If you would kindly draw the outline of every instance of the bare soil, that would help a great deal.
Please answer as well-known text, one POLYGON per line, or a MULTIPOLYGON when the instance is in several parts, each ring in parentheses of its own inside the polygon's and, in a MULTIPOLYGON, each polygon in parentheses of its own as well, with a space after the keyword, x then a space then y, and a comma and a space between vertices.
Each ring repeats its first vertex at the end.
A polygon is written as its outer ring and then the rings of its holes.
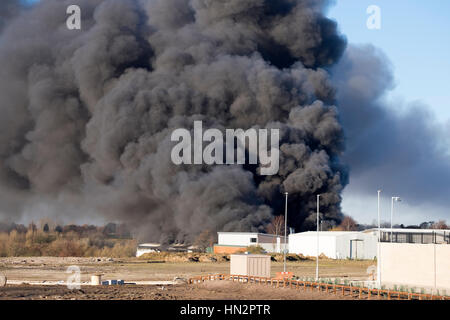
MULTIPOLYGON (((87 283, 93 274, 101 273, 104 279, 121 279, 128 282, 172 280, 177 277, 186 279, 194 276, 210 274, 229 274, 229 262, 224 261, 194 262, 160 262, 153 260, 130 258, 119 259, 103 258, 14 257, 16 258, 0 258, 0 273, 7 276, 9 284, 5 287, 0 287, 0 299, 133 299, 282 299, 347 299, 352 297, 343 297, 339 295, 285 288, 273 288, 269 286, 222 281, 206 282, 202 284, 188 285, 184 284, 163 286, 145 285, 101 286, 92 286, 82 285, 81 290, 70 290, 64 285, 43 285, 11 284, 18 281, 38 281, 42 282, 61 281, 66 281, 68 276, 67 266, 77 265, 81 271, 81 281, 87 283)), ((320 276, 324 278, 338 278, 352 280, 368 279, 367 268, 377 263, 373 261, 361 261, 321 259, 319 264, 320 276)), ((300 278, 315 277, 315 261, 305 260, 288 262, 286 268, 300 278)), ((283 262, 272 262, 272 276, 283 269, 283 262)))
POLYGON ((328 293, 300 289, 282 288, 278 288, 262 285, 241 283, 225 281, 213 281, 200 284, 188 285, 154 286, 137 286, 133 285, 115 286, 83 286, 78 290, 71 290, 64 286, 41 286, 31 285, 7 286, 0 289, 0 300, 115 300, 207 300, 211 299, 218 300, 331 300, 342 299, 349 300, 354 298, 347 296, 336 295, 328 293))

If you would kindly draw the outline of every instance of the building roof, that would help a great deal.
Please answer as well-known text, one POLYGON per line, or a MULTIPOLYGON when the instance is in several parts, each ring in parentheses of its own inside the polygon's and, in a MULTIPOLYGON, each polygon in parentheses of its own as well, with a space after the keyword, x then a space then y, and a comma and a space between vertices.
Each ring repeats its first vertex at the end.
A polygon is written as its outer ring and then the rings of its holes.
MULTIPOLYGON (((361 233, 358 231, 319 231, 319 236, 339 236, 343 235, 356 234, 361 233)), ((305 231, 307 232, 303 232, 292 234, 289 235, 291 236, 317 236, 317 231, 305 231)))
POLYGON ((142 244, 138 244, 138 246, 143 247, 159 247, 162 245, 158 243, 140 243, 142 244))
POLYGON ((259 235, 264 236, 281 237, 283 236, 281 235, 276 235, 263 233, 251 232, 216 232, 219 234, 234 234, 239 235, 237 234, 246 235, 252 235, 257 236, 259 235))
MULTIPOLYGON (((392 228, 394 229, 388 228, 380 228, 380 231, 385 232, 390 232, 397 233, 437 233, 450 232, 450 229, 416 229, 396 228, 392 228)), ((373 232, 377 232, 379 228, 372 228, 363 231, 364 233, 373 232)))

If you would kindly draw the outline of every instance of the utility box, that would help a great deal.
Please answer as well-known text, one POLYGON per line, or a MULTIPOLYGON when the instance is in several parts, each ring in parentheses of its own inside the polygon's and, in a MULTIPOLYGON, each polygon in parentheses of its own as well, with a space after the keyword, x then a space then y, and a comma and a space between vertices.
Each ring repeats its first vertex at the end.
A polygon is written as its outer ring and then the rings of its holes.
POLYGON ((230 275, 241 275, 250 276, 265 277, 269 278, 271 275, 271 257, 267 255, 239 254, 232 254, 230 257, 230 275))
POLYGON ((100 274, 95 274, 97 275, 92 275, 91 278, 91 284, 94 285, 100 285, 101 283, 101 279, 102 275, 100 274))

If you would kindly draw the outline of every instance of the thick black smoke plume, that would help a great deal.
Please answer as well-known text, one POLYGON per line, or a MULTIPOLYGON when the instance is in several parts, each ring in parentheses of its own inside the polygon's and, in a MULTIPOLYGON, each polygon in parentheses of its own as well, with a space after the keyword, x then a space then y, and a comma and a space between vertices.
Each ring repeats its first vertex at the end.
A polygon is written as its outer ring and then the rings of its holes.
POLYGON ((347 172, 337 159, 343 149, 343 134, 334 105, 335 95, 326 70, 340 58, 346 46, 345 40, 338 34, 336 24, 323 15, 329 1, 311 0, 89 0, 67 1, 45 0, 19 15, 0 37, 0 175, 4 214, 18 214, 24 209, 18 204, 52 200, 66 211, 105 215, 107 219, 125 221, 143 238, 162 241, 190 241, 204 229, 230 231, 261 230, 272 216, 283 212, 284 192, 289 192, 289 225, 299 230, 314 226, 316 194, 320 193, 323 218, 338 222, 340 218, 340 194, 347 181, 347 172), (194 120, 203 120, 204 128, 280 128, 280 170, 276 176, 259 176, 253 166, 176 166, 170 162, 171 134, 175 128, 192 128, 194 120), (67 30, 66 25, 66 7, 77 3, 82 9, 82 30, 67 30))

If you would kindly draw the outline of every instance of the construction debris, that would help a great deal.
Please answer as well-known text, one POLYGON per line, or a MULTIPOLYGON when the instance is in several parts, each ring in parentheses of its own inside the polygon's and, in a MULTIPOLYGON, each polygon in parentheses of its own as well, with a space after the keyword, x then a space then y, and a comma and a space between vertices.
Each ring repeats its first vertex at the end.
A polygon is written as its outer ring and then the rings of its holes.
POLYGON ((123 285, 125 284, 124 280, 108 280, 104 281, 101 281, 102 285, 123 285))
POLYGON ((173 282, 175 282, 177 284, 181 284, 188 283, 187 279, 179 277, 175 277, 173 280, 173 282))

